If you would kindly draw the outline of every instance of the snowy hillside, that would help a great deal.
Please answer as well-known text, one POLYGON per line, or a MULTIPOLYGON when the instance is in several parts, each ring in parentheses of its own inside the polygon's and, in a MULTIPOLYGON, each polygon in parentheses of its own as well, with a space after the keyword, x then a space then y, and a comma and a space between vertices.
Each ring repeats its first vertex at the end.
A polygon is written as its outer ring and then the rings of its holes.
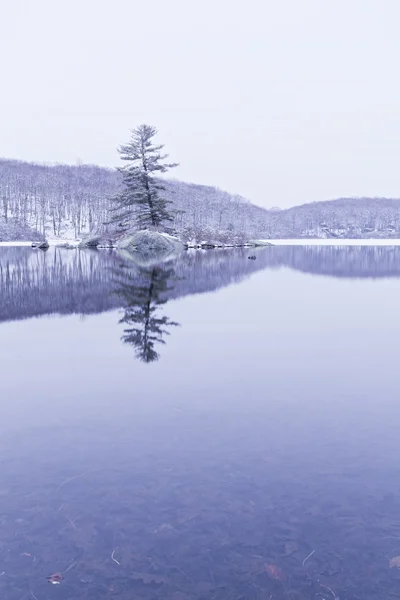
MULTIPOLYGON (((77 239, 90 232, 103 232, 109 230, 110 209, 113 205, 112 200, 120 189, 121 180, 118 171, 90 165, 57 165, 51 166, 1 159, 0 164, 0 194, 1 202, 0 237, 2 224, 6 227, 12 219, 24 226, 33 228, 48 238, 77 239)), ((186 239, 205 239, 231 237, 244 238, 256 232, 262 233, 264 218, 269 212, 252 204, 239 196, 230 194, 213 187, 190 184, 172 180, 165 182, 167 199, 171 201, 169 210, 175 216, 170 228, 186 239)))
MULTIPOLYGON (((181 182, 176 180, 165 180, 165 197, 172 203, 167 206, 174 219, 167 230, 186 241, 242 242, 254 238, 261 239, 294 238, 400 238, 400 200, 387 198, 347 198, 306 204, 283 210, 276 208, 269 210, 257 206, 240 196, 231 194, 214 187, 181 182)), ((73 239, 81 238, 88 233, 110 233, 110 209, 113 205, 113 199, 120 189, 121 179, 118 171, 91 165, 41 165, 0 158, 0 241, 16 239, 33 239, 39 235, 46 238, 73 239)), ((274 205, 274 198, 265 200, 267 204, 274 205)))

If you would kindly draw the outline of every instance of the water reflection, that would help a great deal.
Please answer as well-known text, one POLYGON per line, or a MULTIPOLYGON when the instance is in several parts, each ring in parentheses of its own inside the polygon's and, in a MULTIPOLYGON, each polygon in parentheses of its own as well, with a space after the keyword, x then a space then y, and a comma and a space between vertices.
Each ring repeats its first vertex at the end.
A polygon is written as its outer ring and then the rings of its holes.
POLYGON ((0 248, 0 322, 54 314, 71 314, 88 315, 121 308, 126 312, 120 322, 126 326, 122 339, 133 346, 137 357, 144 362, 155 361, 159 355, 156 348, 165 343, 166 336, 176 324, 161 313, 162 305, 171 300, 189 295, 210 292, 241 281, 258 271, 285 268, 312 274, 343 278, 400 278, 400 247, 355 247, 279 246, 255 249, 256 260, 248 260, 249 252, 245 249, 185 252, 175 260, 155 267, 141 266, 113 251, 70 250, 52 247, 45 253, 26 248, 0 248))
POLYGON ((29 250, 0 250, 1 320, 7 321, 48 314, 102 314, 81 322, 79 318, 31 319, 0 326, 1 402, 0 443, 0 597, 8 600, 57 599, 184 600, 372 600, 398 597, 400 570, 390 564, 400 553, 399 520, 398 434, 400 419, 397 358, 400 323, 397 317, 400 290, 398 250, 387 248, 268 248, 256 251, 257 261, 248 261, 248 251, 185 252, 176 262, 147 268, 115 253, 49 249, 45 256, 29 250), (150 368, 132 359, 133 350, 144 359, 158 352, 173 319, 182 322, 183 331, 174 331, 173 341, 150 368), (392 277, 392 281, 354 282, 354 277, 392 277), (66 578, 55 588, 46 578, 57 571, 66 578), (214 293, 173 304, 172 299, 220 290, 214 293), (129 341, 120 343, 123 328, 129 341), (298 270, 314 274, 304 278, 298 270))
POLYGON ((143 362, 148 363, 158 360, 159 354, 156 349, 157 345, 166 344, 164 337, 170 334, 169 328, 180 325, 161 312, 163 306, 167 301, 168 294, 173 290, 172 282, 177 279, 173 268, 158 266, 147 268, 140 267, 134 272, 126 265, 121 265, 120 270, 114 270, 114 274, 117 285, 115 292, 121 300, 124 314, 120 322, 127 326, 124 330, 122 338, 123 342, 132 345, 135 350, 136 357, 143 362))

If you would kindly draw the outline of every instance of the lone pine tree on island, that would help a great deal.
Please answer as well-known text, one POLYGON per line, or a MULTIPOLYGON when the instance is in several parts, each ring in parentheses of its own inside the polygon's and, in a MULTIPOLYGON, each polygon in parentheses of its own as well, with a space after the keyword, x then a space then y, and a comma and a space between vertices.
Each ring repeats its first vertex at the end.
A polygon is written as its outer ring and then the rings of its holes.
POLYGON ((143 124, 131 131, 131 137, 127 144, 121 145, 118 150, 122 160, 128 163, 118 169, 123 179, 123 188, 121 192, 115 199, 115 204, 113 210, 115 214, 113 221, 117 221, 123 226, 129 225, 133 220, 140 229, 150 228, 159 228, 163 223, 173 220, 173 216, 168 212, 167 207, 170 202, 163 197, 162 193, 165 188, 157 175, 177 166, 179 163, 169 163, 163 162, 168 158, 168 154, 161 154, 165 145, 154 145, 153 138, 158 133, 155 127, 143 124))

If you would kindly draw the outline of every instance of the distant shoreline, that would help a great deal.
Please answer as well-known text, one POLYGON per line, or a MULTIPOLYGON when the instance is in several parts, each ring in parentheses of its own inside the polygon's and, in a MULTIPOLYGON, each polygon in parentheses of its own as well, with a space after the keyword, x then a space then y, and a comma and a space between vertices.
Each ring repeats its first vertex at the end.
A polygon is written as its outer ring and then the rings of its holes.
POLYGON ((302 238, 300 239, 279 239, 257 240, 256 241, 264 242, 268 241, 271 245, 282 246, 400 246, 400 238, 369 239, 361 238, 352 239, 354 238, 340 239, 336 238, 332 239, 320 238, 302 238))
MULTIPOLYGON (((255 245, 259 244, 264 247, 273 246, 400 246, 400 238, 371 239, 359 238, 336 239, 316 238, 302 238, 300 239, 275 239, 255 240, 255 245)), ((66 244, 73 246, 78 246, 80 241, 72 239, 48 239, 49 246, 62 246, 66 244)), ((0 247, 31 247, 34 241, 20 241, 4 241, 0 242, 0 247)), ((253 246, 253 244, 246 245, 237 247, 246 247, 253 246)), ((226 249, 233 248, 236 246, 226 246, 226 249)), ((194 246, 189 249, 195 249, 198 248, 194 246)), ((221 246, 216 246, 217 250, 221 246)))

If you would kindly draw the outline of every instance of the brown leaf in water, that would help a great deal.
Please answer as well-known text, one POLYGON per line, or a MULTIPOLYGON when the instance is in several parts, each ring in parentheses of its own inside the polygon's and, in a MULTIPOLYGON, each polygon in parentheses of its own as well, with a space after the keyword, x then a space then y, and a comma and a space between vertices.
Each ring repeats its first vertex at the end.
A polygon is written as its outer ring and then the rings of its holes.
POLYGON ((400 556, 396 556, 391 559, 390 559, 389 563, 389 567, 392 568, 400 568, 400 556))
POLYGON ((283 581, 284 579, 284 575, 281 569, 275 565, 274 564, 266 563, 265 566, 265 570, 269 577, 276 580, 283 581))
POLYGON ((64 577, 61 573, 55 573, 50 576, 47 577, 48 582, 54 584, 60 584, 64 577))

